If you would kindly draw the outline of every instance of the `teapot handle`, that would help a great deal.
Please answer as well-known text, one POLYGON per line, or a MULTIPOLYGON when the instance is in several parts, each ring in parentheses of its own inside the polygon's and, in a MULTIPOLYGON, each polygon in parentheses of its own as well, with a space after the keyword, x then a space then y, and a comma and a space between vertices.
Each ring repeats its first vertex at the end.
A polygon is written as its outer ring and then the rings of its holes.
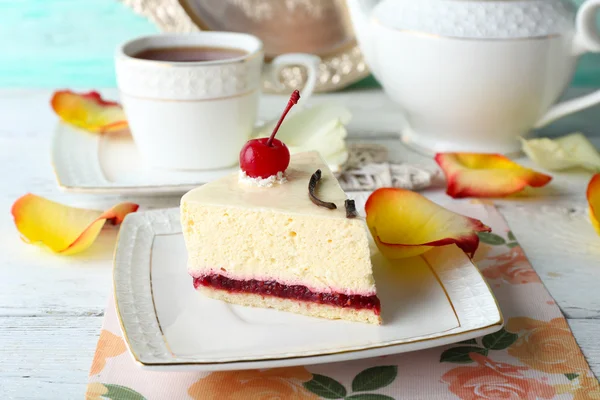
MULTIPOLYGON (((577 16, 577 31, 574 40, 574 51, 577 56, 587 52, 600 52, 600 34, 596 27, 596 19, 597 15, 600 10, 600 0, 587 0, 581 7, 577 16)), ((540 128, 552 122, 565 116, 593 106, 600 103, 600 89, 589 94, 570 100, 560 103, 552 107, 537 123, 535 128, 540 128)))

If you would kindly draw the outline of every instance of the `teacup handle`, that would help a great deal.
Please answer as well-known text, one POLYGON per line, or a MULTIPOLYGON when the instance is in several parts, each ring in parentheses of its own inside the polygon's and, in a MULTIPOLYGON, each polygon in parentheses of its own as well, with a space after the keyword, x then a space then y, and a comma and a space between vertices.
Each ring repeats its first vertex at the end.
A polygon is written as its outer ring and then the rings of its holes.
POLYGON ((305 67, 307 71, 307 78, 304 86, 300 93, 302 103, 306 103, 311 96, 315 88, 318 76, 319 65, 321 60, 318 56, 304 53, 291 53, 278 56, 271 61, 268 71, 266 72, 272 74, 272 79, 276 84, 280 84, 279 77, 280 72, 284 67, 301 65, 305 67))
MULTIPOLYGON (((581 5, 577 17, 577 31, 574 40, 574 54, 579 55, 588 52, 600 52, 600 34, 596 27, 596 17, 600 9, 600 0, 589 0, 581 5)), ((552 107, 537 123, 535 128, 540 128, 552 122, 565 116, 590 107, 600 103, 600 90, 598 90, 586 95, 560 103, 552 107)))

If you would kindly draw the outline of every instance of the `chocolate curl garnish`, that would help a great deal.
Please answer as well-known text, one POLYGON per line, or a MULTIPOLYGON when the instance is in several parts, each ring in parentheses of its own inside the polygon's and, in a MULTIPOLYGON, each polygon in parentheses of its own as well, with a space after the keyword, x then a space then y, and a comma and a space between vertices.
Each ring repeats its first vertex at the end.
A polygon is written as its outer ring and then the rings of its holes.
POLYGON ((346 217, 350 219, 355 218, 359 215, 358 214, 357 209, 356 211, 355 201, 350 199, 346 199, 344 204, 345 204, 346 213, 346 217))
POLYGON ((331 202, 325 202, 321 200, 317 197, 315 193, 316 187, 321 178, 321 170, 319 169, 311 176, 308 187, 309 192, 309 196, 311 200, 315 205, 327 208, 332 210, 338 208, 335 204, 331 202))

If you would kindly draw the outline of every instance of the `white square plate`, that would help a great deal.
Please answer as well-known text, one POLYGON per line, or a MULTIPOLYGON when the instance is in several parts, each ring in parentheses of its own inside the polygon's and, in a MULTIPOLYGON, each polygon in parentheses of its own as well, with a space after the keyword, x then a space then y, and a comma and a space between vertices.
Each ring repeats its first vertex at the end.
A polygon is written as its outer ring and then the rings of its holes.
MULTIPOLYGON (((376 283, 382 306, 383 326, 318 319, 273 310, 242 307, 207 298, 195 291, 186 269, 187 255, 180 226, 178 208, 132 214, 127 217, 121 228, 115 255, 114 276, 115 297, 121 326, 130 351, 136 361, 146 368, 168 370, 224 370, 279 367, 334 362, 393 354, 454 343, 495 332, 502 327, 503 319, 494 297, 478 270, 457 246, 438 247, 422 256, 391 265, 375 250, 373 260, 376 283)), ((363 209, 368 193, 354 193, 358 209, 363 209)))

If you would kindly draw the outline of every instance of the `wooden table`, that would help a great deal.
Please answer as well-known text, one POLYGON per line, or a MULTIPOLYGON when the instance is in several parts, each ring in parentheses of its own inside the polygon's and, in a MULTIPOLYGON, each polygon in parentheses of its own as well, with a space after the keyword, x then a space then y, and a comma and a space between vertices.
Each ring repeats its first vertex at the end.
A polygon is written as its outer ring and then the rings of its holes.
MULTIPOLYGON (((111 284, 111 265, 116 229, 105 230, 91 249, 80 255, 69 257, 56 256, 21 241, 8 212, 14 200, 28 191, 65 203, 82 207, 104 209, 124 199, 119 197, 64 194, 57 189, 50 163, 50 146, 56 119, 48 105, 51 90, 0 90, 0 211, 0 314, 0 391, 4 398, 29 399, 82 399, 111 284)), ((556 174, 552 185, 539 191, 536 197, 499 201, 498 205, 535 268, 566 316, 577 340, 597 376, 600 371, 600 238, 593 230, 587 216, 585 190, 591 173, 556 174)), ((320 96, 314 101, 338 101, 346 104, 355 116, 349 127, 351 139, 388 145, 393 159, 431 164, 430 159, 409 151, 400 144, 396 131, 401 124, 396 108, 377 90, 320 96)), ((597 107, 562 121, 542 132, 547 135, 564 134, 579 130, 590 134, 596 146, 600 146, 600 112, 597 107)), ((179 196, 126 198, 142 205, 143 209, 178 206, 179 196)), ((269 97, 263 102, 261 114, 266 117, 276 114, 286 99, 269 97)), ((116 91, 109 90, 106 95, 115 99, 116 91)), ((532 165, 525 159, 519 159, 523 164, 532 165)))

